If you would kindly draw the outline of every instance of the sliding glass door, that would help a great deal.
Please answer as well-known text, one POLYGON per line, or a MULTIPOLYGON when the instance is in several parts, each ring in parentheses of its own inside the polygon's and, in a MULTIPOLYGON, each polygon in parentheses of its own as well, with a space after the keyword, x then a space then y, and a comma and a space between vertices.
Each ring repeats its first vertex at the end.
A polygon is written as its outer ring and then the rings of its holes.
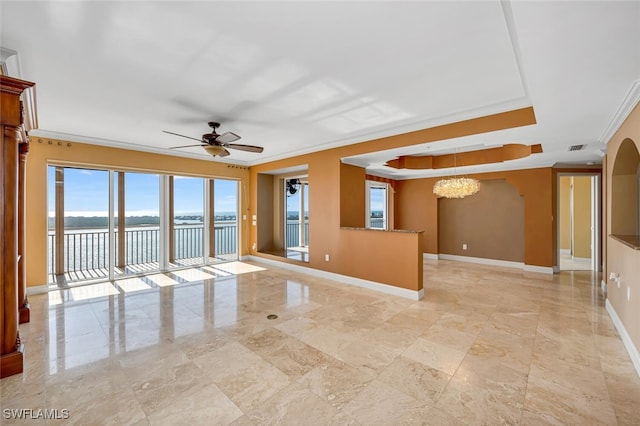
POLYGON ((233 180, 216 179, 211 181, 213 192, 211 199, 213 203, 211 210, 215 211, 211 223, 211 228, 213 231, 209 253, 213 261, 226 261, 238 259, 238 236, 239 230, 238 193, 239 187, 238 182, 233 180))
POLYGON ((160 241, 160 176, 155 174, 124 172, 115 172, 114 185, 115 253, 115 274, 119 276, 160 271, 159 257, 160 241))
POLYGON ((204 229, 205 223, 204 186, 205 180, 201 178, 175 176, 170 179, 170 201, 171 205, 170 216, 170 238, 169 249, 171 266, 179 266, 200 265, 204 263, 204 229))
POLYGON ((308 262, 309 239, 308 231, 309 227, 308 207, 309 193, 309 185, 306 177, 285 179, 285 248, 286 257, 303 261, 308 262))
POLYGON ((89 169, 49 165, 48 174, 48 223, 48 262, 49 282, 64 285, 69 282, 109 279, 239 259, 239 181, 179 176, 161 176, 157 174, 89 169))

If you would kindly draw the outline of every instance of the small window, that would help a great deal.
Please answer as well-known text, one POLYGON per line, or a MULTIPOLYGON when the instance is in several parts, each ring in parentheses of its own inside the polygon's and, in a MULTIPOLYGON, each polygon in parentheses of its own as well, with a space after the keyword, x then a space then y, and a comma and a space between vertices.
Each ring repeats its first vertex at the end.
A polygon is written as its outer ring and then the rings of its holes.
POLYGON ((367 181, 366 184, 366 224, 367 228, 384 229, 388 229, 388 184, 379 182, 367 181))

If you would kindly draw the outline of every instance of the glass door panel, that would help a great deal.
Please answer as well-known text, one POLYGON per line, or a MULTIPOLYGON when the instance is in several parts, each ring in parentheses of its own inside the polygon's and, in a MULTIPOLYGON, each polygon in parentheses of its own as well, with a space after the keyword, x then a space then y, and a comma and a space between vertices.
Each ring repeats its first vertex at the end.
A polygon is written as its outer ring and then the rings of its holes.
POLYGON ((63 286, 70 282, 109 278, 109 240, 108 236, 109 172, 102 170, 83 169, 49 166, 49 245, 50 281, 63 286))
POLYGON ((309 186, 306 178, 294 178, 290 179, 285 179, 285 251, 286 258, 296 259, 304 261, 308 261, 308 250, 309 244, 308 235, 309 223, 308 212, 309 186))
POLYGON ((123 172, 116 172, 114 190, 116 246, 116 275, 140 274, 159 270, 160 213, 159 204, 159 176, 154 174, 123 172))
POLYGON ((233 180, 215 179, 213 182, 213 205, 214 217, 212 222, 213 230, 213 238, 210 238, 211 246, 210 253, 213 257, 212 261, 229 261, 238 259, 238 239, 239 231, 238 227, 239 223, 238 216, 238 182, 233 180))
POLYGON ((204 263, 204 219, 205 215, 204 202, 204 179, 179 176, 170 177, 170 229, 169 242, 170 266, 177 267, 183 266, 200 265, 204 263))

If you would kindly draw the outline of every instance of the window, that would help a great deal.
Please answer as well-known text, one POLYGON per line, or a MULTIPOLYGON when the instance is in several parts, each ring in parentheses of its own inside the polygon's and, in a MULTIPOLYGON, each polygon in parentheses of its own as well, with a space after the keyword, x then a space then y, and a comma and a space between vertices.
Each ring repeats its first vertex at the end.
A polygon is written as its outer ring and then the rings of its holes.
POLYGON ((234 260, 238 258, 238 243, 239 181, 232 180, 163 175, 149 173, 69 167, 51 165, 48 170, 49 221, 48 238, 48 269, 50 282, 62 285, 77 281, 113 279, 129 275, 143 275, 147 273, 234 260))
POLYGON ((366 181, 366 228, 384 229, 388 230, 388 184, 374 181, 366 181))

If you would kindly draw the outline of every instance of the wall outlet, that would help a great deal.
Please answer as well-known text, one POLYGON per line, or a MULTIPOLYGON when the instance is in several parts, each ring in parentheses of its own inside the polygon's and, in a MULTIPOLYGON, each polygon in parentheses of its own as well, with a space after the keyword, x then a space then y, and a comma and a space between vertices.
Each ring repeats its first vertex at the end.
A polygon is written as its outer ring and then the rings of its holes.
POLYGON ((330 261, 330 256, 329 254, 325 254, 325 261, 328 262, 330 261))
POLYGON ((256 251, 257 247, 257 244, 254 242, 252 245, 252 250, 255 251, 256 251))
POLYGON ((467 244, 466 243, 462 245, 462 249, 465 250, 467 250, 467 244))
POLYGON ((630 291, 631 291, 630 287, 627 287, 627 300, 630 301, 630 291))
POLYGON ((242 215, 243 220, 247 220, 247 215, 245 214, 242 215))

